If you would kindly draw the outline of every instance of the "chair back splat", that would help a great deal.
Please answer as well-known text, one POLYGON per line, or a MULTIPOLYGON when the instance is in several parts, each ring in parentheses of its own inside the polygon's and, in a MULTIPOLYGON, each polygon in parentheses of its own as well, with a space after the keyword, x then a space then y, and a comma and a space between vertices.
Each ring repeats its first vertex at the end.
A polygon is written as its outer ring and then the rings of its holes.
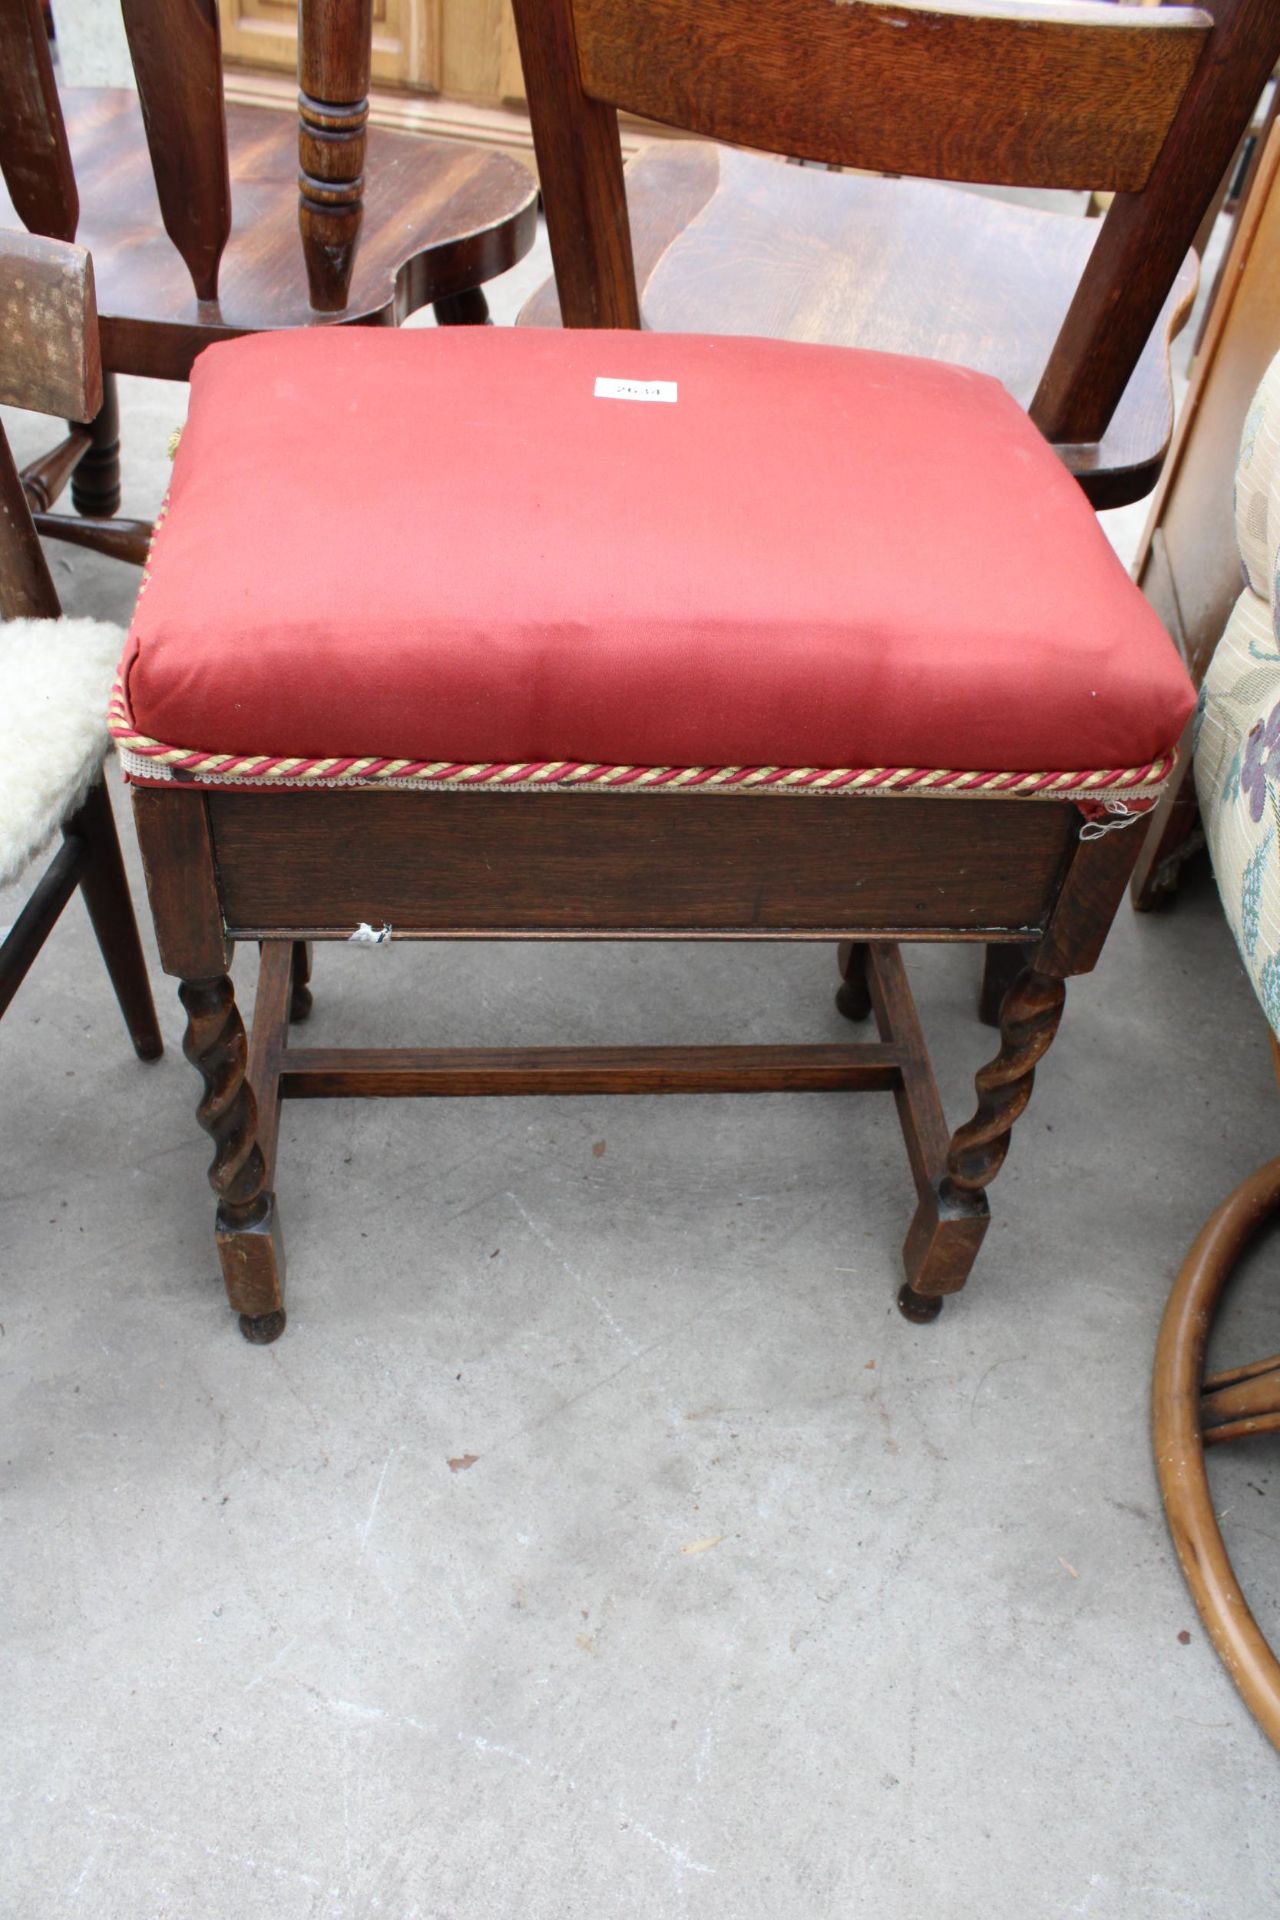
POLYGON ((217 297, 219 264, 231 230, 231 194, 222 78, 220 25, 216 0, 122 0, 122 10, 164 227, 187 266, 198 300, 211 301, 217 297))
POLYGON ((70 242, 75 239, 79 214, 76 184, 40 0, 13 0, 0 10, 0 166, 14 207, 25 226, 33 233, 70 242))
POLYGON ((1095 442, 1104 433, 1280 48, 1280 9, 1273 0, 1219 0, 1211 7, 1092 4, 884 5, 875 0, 514 0, 562 315, 569 326, 637 326, 639 319, 616 116, 620 108, 727 142, 840 165, 940 179, 1017 187, 1108 188, 1117 192, 1035 396, 1031 417, 1054 442, 1095 442))

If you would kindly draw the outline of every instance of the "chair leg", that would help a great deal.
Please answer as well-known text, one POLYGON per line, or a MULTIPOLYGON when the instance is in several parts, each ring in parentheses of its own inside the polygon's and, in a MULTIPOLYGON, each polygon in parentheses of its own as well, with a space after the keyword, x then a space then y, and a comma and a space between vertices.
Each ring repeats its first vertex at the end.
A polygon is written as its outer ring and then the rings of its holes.
POLYGON ((455 295, 447 296, 433 303, 433 313, 439 326, 466 325, 476 325, 483 326, 492 324, 485 294, 479 287, 455 295))
POLYGON ((1203 837, 1198 832, 1198 809, 1193 766, 1189 756, 1177 770, 1173 783, 1154 809, 1131 881, 1131 900, 1134 911, 1147 912, 1170 903, 1179 889, 1183 865, 1203 846, 1203 837))
POLYGON ((274 1197, 267 1185, 267 1166, 258 1138, 257 1102, 246 1076, 247 1038, 228 976, 180 983, 179 993, 188 1018, 183 1052, 201 1074, 205 1089, 196 1116, 216 1147, 208 1178, 219 1200, 215 1231, 223 1277, 231 1307, 239 1313, 241 1332, 254 1344, 265 1344, 279 1337, 285 1328, 284 1288, 285 1266, 283 1240, 274 1197))
POLYGON ((103 404, 90 427, 91 444, 78 462, 71 480, 71 501, 78 513, 89 518, 111 517, 121 505, 120 422, 117 379, 113 373, 103 372, 103 404))
POLYGON ((837 962, 842 978, 835 996, 836 1008, 849 1020, 859 1022, 866 1019, 873 1009, 867 974, 869 948, 865 943, 847 941, 840 943, 837 952, 837 962))
POLYGON ((164 1050, 109 796, 101 775, 65 829, 66 837, 81 840, 86 852, 80 883, 85 904, 136 1053, 144 1062, 158 1059, 164 1050))
POLYGON ((979 1020, 993 1028, 999 1028, 1002 1005, 1006 994, 1029 963, 1030 949, 1020 944, 991 943, 984 948, 984 968, 979 1000, 979 1020))
POLYGON ((312 971, 312 944, 304 941, 295 941, 292 946, 291 961, 291 991, 288 1017, 291 1024, 301 1024, 309 1018, 313 1005, 313 996, 309 987, 312 971))
POLYGON ((1027 967, 1006 994, 1000 1018, 1001 1047, 996 1059, 981 1069, 976 1078, 978 1101, 974 1117, 951 1136, 943 1177, 923 1191, 903 1250, 907 1279, 899 1295, 899 1306, 908 1319, 929 1320, 940 1311, 941 1297, 963 1287, 986 1230, 988 1216, 984 1190, 997 1175, 1007 1152, 1013 1126, 1030 1099, 1036 1066, 1057 1032, 1065 997, 1065 982, 1027 967))

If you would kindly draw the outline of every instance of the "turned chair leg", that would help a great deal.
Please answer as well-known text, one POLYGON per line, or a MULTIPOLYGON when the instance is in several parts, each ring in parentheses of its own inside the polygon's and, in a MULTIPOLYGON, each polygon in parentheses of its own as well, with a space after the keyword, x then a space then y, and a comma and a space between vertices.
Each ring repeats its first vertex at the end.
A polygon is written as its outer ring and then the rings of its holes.
POLYGON ((931 1321, 941 1309, 942 1297, 963 1287, 986 1231, 989 1216, 984 1190, 998 1174, 1007 1152, 1013 1126, 1030 1099, 1036 1067, 1057 1032, 1065 997, 1064 981, 1026 968, 1005 995, 1000 1020, 1001 1046, 998 1056, 976 1074, 977 1108, 973 1118, 950 1137, 944 1176, 923 1191, 902 1253, 907 1276, 897 1301, 905 1316, 916 1321, 931 1321))
POLYGON ((267 1188, 267 1164, 258 1139, 258 1105, 246 1076, 247 1038, 228 976, 182 982, 178 991, 188 1019, 183 1052, 201 1074, 205 1090, 196 1112, 200 1124, 215 1144, 208 1179, 219 1199, 215 1232, 229 1304, 239 1313, 241 1332, 252 1342, 263 1345, 278 1338, 285 1328, 283 1241, 273 1193, 267 1188))
POLYGON ((835 1005, 842 1015, 854 1022, 865 1020, 872 1012, 872 1001, 867 978, 868 950, 866 943, 847 941, 839 944, 837 951, 837 963, 841 976, 841 983, 835 995, 835 1005))
POLYGON ((103 371, 103 404, 90 426, 91 444, 78 461, 71 479, 71 499, 76 512, 87 518, 106 518, 115 514, 121 503, 120 422, 117 380, 115 374, 103 371))
POLYGON ((101 775, 63 831, 69 839, 79 839, 86 848, 80 883, 85 904, 136 1053, 145 1062, 161 1057, 163 1046, 110 800, 101 775))

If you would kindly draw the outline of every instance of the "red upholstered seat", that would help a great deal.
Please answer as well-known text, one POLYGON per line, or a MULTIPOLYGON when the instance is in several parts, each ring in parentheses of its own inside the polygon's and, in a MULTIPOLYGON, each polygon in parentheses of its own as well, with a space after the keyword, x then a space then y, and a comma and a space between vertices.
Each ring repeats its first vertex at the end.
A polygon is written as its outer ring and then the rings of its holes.
POLYGON ((928 361, 751 339, 623 333, 455 329, 415 332, 342 330, 266 335, 214 347, 199 358, 170 497, 126 651, 116 730, 207 774, 210 756, 298 758, 402 760, 416 765, 985 769, 1019 771, 1135 768, 1157 760, 1176 742, 1194 696, 1171 642, 1116 560, 1083 495, 1018 407, 991 378, 928 361), (674 399, 602 397, 596 380, 670 384, 674 399))

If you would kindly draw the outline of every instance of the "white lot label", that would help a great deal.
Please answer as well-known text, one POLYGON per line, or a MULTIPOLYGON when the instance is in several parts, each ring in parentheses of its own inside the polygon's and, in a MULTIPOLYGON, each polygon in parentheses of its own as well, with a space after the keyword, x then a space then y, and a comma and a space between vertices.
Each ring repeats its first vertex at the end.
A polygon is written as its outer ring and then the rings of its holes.
POLYGON ((599 377, 595 379, 594 397, 639 401, 675 403, 677 399, 677 383, 673 381, 643 381, 599 377))

